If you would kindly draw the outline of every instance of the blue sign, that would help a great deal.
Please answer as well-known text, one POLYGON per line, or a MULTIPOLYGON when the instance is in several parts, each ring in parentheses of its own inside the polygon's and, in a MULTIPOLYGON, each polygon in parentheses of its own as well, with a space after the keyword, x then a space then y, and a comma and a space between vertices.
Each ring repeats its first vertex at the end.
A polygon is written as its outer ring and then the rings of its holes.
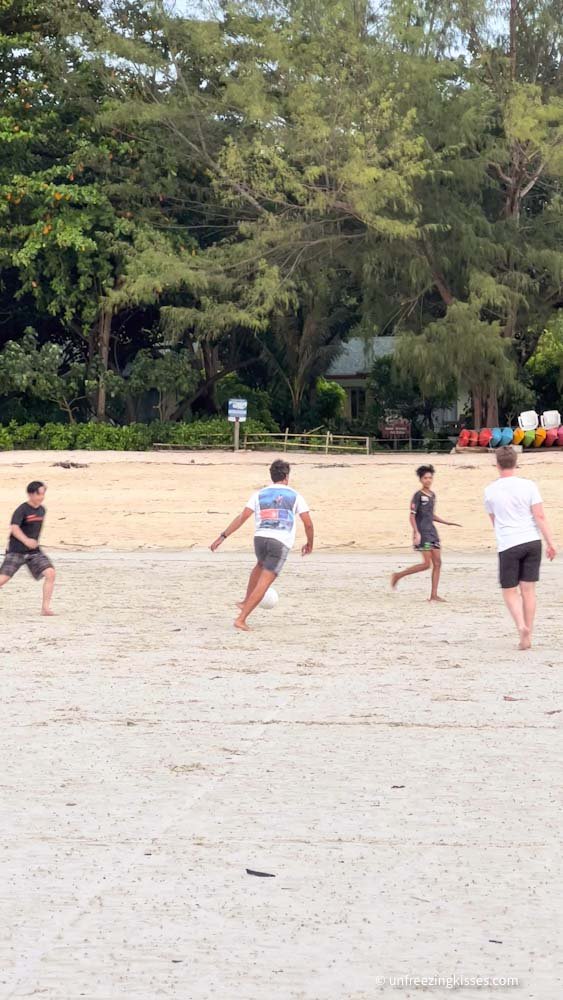
POLYGON ((247 412, 248 402, 244 399, 230 399, 228 402, 228 420, 232 422, 238 421, 243 422, 247 420, 247 412))

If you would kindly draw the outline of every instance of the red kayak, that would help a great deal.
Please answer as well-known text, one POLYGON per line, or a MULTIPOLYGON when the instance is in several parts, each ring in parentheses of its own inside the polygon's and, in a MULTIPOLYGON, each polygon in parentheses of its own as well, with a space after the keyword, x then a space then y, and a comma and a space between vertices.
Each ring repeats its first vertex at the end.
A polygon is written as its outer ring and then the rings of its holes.
POLYGON ((557 443, 559 446, 563 446, 563 426, 562 426, 558 429, 557 434, 557 443))
POLYGON ((458 447, 469 447, 469 437, 470 431, 464 428, 460 433, 458 440, 458 447))
POLYGON ((469 436, 468 447, 474 447, 478 445, 479 433, 475 430, 469 430, 469 436))
POLYGON ((552 428, 554 429, 548 429, 546 435, 545 444, 546 448, 552 446, 557 443, 558 437, 558 429, 552 428))
POLYGON ((478 443, 480 447, 489 447, 492 437, 492 430, 488 428, 480 430, 478 438, 478 443))

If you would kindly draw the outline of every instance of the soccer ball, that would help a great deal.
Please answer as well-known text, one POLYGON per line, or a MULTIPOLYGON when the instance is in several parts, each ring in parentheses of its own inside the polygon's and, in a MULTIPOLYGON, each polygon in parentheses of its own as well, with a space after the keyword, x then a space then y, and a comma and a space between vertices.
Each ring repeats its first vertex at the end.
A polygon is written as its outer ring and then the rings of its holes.
POLYGON ((279 598, 277 591, 271 586, 266 592, 260 603, 259 607, 270 610, 274 608, 277 605, 279 598))

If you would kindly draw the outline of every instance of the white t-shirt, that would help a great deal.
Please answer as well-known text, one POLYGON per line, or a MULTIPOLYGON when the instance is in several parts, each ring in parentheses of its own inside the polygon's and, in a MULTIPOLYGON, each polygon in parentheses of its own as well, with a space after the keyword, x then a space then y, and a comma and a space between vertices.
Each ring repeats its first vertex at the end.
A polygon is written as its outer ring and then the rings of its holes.
POLYGON ((493 514, 495 519, 494 524, 498 550, 500 552, 517 545, 542 538, 531 510, 531 506, 543 502, 537 486, 533 481, 514 476, 499 478, 485 489, 485 508, 489 514, 493 514))
POLYGON ((255 535, 262 537, 268 537, 276 539, 289 548, 294 544, 296 532, 296 516, 308 512, 309 508, 303 497, 289 486, 281 484, 273 484, 252 494, 246 506, 254 512, 255 518, 255 535))

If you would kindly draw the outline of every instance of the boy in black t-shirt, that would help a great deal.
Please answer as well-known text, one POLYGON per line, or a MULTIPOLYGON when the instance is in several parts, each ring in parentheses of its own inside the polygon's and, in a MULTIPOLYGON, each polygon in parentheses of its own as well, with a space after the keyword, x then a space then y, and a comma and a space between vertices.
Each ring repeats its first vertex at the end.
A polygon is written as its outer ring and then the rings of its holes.
POLYGON ((435 522, 453 526, 461 526, 455 522, 447 522, 435 514, 436 496, 432 489, 435 468, 429 464, 418 468, 416 472, 422 487, 413 495, 410 508, 410 522, 413 533, 413 548, 422 553, 422 561, 399 572, 392 573, 391 585, 394 590, 399 581, 406 576, 432 569, 432 576, 430 601, 443 603, 444 599, 437 595, 441 569, 440 540, 435 526, 435 522))
POLYGON ((17 508, 11 519, 9 540, 3 563, 0 567, 0 587, 4 586, 25 564, 35 580, 44 579, 41 615, 53 616, 50 605, 55 579, 55 571, 51 562, 38 544, 46 511, 43 505, 46 489, 45 483, 34 481, 27 486, 28 500, 17 508))

